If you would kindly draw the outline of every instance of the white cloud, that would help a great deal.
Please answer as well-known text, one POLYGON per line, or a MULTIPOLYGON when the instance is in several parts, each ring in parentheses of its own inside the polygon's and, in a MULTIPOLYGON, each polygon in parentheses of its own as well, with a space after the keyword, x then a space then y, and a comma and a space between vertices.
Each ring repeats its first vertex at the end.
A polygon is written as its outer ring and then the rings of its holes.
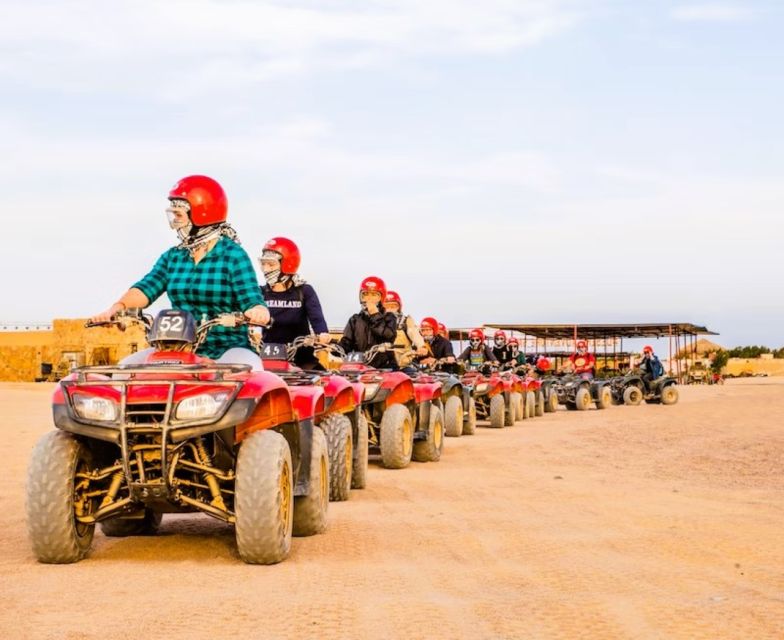
POLYGON ((752 15, 752 11, 747 7, 732 3, 699 3, 695 4, 687 4, 672 8, 671 15, 675 20, 690 22, 735 22, 749 19, 752 15))
POLYGON ((71 2, 4 2, 4 20, 0 22, 0 39, 4 46, 4 62, 0 62, 0 75, 26 86, 71 91, 111 90, 129 94, 154 95, 167 100, 189 100, 225 87, 241 89, 249 84, 313 70, 363 67, 404 56, 477 54, 486 55, 534 45, 573 27, 580 15, 572 8, 577 0, 489 0, 479 3, 468 0, 387 0, 339 5, 331 2, 278 3, 269 1, 221 2, 214 0, 137 1, 99 2, 84 0, 71 2))

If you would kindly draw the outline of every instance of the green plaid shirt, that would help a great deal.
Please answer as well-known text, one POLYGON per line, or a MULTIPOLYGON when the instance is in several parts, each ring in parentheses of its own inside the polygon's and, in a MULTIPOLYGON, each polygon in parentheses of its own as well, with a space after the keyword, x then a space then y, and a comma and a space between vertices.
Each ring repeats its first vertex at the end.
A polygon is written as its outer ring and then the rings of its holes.
MULTIPOLYGON (((173 308, 189 311, 193 314, 198 325, 204 313, 209 319, 221 313, 245 311, 264 302, 253 265, 245 250, 235 242, 225 237, 220 237, 216 244, 197 265, 187 250, 173 247, 163 253, 149 273, 131 287, 142 291, 151 303, 163 294, 167 293, 173 308)), ((199 354, 211 358, 219 358, 228 348, 239 347, 251 348, 247 326, 231 328, 218 326, 211 329, 199 350, 199 354)))

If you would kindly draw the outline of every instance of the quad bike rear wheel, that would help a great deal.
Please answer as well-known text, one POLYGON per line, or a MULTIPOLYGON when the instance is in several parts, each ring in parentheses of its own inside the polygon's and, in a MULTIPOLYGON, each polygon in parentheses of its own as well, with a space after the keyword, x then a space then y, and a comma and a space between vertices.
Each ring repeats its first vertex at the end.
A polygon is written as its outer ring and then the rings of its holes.
POLYGON ((526 394, 525 409, 526 407, 527 418, 534 418, 536 414, 536 400, 535 395, 533 391, 528 391, 526 394))
POLYGON ((609 408, 612 404, 612 394, 611 390, 608 385, 603 385, 599 391, 598 398, 596 402, 597 409, 603 410, 609 408))
POLYGON ((663 388, 661 392, 661 404, 666 405, 672 405, 678 402, 679 397, 679 393, 676 385, 672 384, 663 388))
POLYGON ((469 407, 467 413, 467 420, 464 421, 463 428, 463 435, 474 435, 476 431, 477 416, 475 399, 471 396, 469 399, 469 407))
POLYGON ((329 460, 329 473, 330 483, 329 500, 334 501, 344 501, 349 499, 353 470, 353 462, 354 456, 352 430, 352 424, 348 417, 342 414, 330 414, 321 421, 320 425, 326 437, 329 460))
POLYGON ((380 447, 383 467, 394 469, 404 468, 410 463, 413 449, 413 440, 414 430, 411 415, 407 407, 402 404, 393 404, 384 411, 380 426, 380 447))
POLYGON ((453 437, 460 437, 463 433, 463 410, 461 398, 453 395, 447 398, 444 410, 444 423, 446 436, 453 437))
POLYGON ((520 421, 524 419, 524 397, 522 393, 518 392, 511 393, 512 403, 514 410, 514 417, 515 421, 520 421))
POLYGON ((361 412, 357 421, 357 436, 355 444, 355 459, 352 468, 351 489, 364 489, 367 483, 368 463, 368 425, 367 420, 361 412))
POLYGON ((544 395, 541 389, 536 392, 536 398, 535 413, 536 417, 542 417, 545 412, 545 400, 544 395))
POLYGON ((587 387, 583 386, 577 390, 575 397, 575 403, 576 409, 581 411, 586 410, 590 407, 592 400, 590 391, 587 387))
POLYGON ((490 427, 496 429, 503 428, 505 421, 505 411, 506 409, 503 395, 499 393, 490 399, 490 427))
POLYGON ((430 408, 426 439, 414 442, 412 456, 414 461, 421 462, 434 462, 439 460, 443 451, 444 437, 444 426, 443 415, 440 409, 434 403, 430 408))
POLYGON ((631 385, 626 388, 623 393, 623 403, 626 405, 637 406, 642 402, 643 398, 643 394, 640 388, 635 385, 631 385))
POLYGON ((328 450, 326 436, 320 427, 314 427, 311 447, 310 468, 310 476, 307 494, 294 498, 293 517, 293 536, 310 536, 324 532, 327 525, 327 513, 329 500, 330 486, 328 450))
POLYGON ((153 535, 157 532, 161 522, 163 514, 148 508, 144 510, 144 517, 140 519, 116 518, 104 521, 100 523, 101 530, 104 535, 108 537, 120 537, 153 535))
POLYGON ((57 564, 72 563, 83 559, 90 549, 94 534, 95 524, 81 524, 76 518, 78 513, 89 515, 96 507, 95 498, 88 497, 89 481, 77 476, 89 473, 92 467, 92 457, 89 450, 78 440, 70 434, 60 431, 51 431, 43 436, 35 446, 28 471, 26 498, 27 524, 33 552, 39 562, 57 564))
POLYGON ((504 426, 514 426, 515 422, 516 408, 516 402, 514 398, 514 394, 510 393, 507 400, 505 396, 505 405, 504 426))
POLYGON ((291 453, 285 437, 273 430, 262 430, 254 433, 242 442, 237 459, 234 504, 236 520, 235 531, 239 555, 247 564, 275 564, 285 559, 290 551, 293 522, 293 483, 291 453))
POLYGON ((551 413, 555 413, 558 408, 558 398, 557 394, 554 390, 550 390, 544 409, 545 409, 545 412, 551 413))

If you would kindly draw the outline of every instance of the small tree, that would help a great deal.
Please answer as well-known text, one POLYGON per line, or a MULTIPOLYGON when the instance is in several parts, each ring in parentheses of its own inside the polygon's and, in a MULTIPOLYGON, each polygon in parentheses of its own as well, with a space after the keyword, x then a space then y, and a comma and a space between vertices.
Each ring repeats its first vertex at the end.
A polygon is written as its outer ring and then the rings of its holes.
POLYGON ((727 351, 722 350, 718 350, 715 355, 711 364, 711 371, 716 374, 720 374, 722 369, 727 363, 729 359, 730 355, 727 351))

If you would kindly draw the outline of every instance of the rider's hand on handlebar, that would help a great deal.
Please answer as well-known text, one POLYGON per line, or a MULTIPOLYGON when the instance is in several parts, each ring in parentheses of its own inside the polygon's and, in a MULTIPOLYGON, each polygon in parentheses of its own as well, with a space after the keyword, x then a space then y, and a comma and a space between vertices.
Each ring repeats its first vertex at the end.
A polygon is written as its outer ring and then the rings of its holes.
POLYGON ((318 342, 321 344, 326 345, 330 344, 331 338, 330 334, 328 333, 321 333, 319 334, 318 335, 318 342))
POLYGON ((245 317, 253 324, 257 325, 266 326, 270 320, 270 314, 268 308, 262 305, 257 305, 252 307, 244 312, 245 317))
POLYGON ((110 322, 116 314, 124 309, 126 307, 122 304, 118 303, 114 303, 114 304, 104 311, 91 317, 88 322, 95 324, 100 323, 110 322))

